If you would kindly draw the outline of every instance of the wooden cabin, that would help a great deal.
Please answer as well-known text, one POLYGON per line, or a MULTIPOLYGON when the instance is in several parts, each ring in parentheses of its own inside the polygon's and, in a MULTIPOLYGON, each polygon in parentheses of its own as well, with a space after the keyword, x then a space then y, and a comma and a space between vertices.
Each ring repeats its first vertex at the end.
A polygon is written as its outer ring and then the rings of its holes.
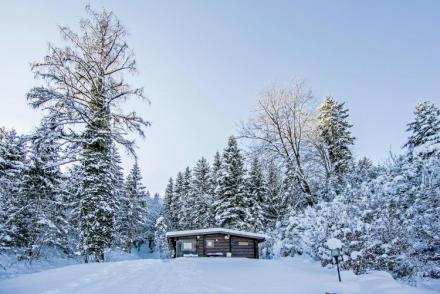
POLYGON ((258 244, 266 240, 266 236, 261 234, 221 228, 210 228, 206 229, 181 231, 176 231, 165 233, 173 253, 173 257, 185 257, 189 256, 200 257, 236 257, 259 258, 258 251, 259 253, 258 244))

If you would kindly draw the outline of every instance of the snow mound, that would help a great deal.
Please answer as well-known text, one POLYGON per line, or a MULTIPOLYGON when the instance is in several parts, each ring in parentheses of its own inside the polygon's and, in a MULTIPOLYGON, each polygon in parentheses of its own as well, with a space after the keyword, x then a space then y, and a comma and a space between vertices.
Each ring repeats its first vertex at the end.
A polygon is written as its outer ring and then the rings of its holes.
POLYGON ((327 247, 332 250, 335 249, 342 248, 342 243, 339 239, 335 238, 331 238, 329 239, 328 239, 326 243, 327 243, 327 247))

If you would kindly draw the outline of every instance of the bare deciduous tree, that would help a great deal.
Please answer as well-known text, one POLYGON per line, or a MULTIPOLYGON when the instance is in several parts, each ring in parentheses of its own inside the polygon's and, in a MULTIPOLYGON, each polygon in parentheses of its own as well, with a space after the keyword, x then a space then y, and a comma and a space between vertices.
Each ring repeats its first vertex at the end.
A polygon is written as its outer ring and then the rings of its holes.
POLYGON ((304 159, 307 155, 311 141, 316 116, 314 115, 312 106, 314 99, 311 91, 306 89, 304 81, 295 81, 287 88, 273 88, 264 92, 260 98, 256 114, 248 123, 243 125, 241 129, 241 138, 251 139, 257 142, 259 150, 262 154, 275 156, 281 158, 286 164, 294 167, 295 179, 305 196, 304 202, 311 206, 316 202, 304 169, 304 159))

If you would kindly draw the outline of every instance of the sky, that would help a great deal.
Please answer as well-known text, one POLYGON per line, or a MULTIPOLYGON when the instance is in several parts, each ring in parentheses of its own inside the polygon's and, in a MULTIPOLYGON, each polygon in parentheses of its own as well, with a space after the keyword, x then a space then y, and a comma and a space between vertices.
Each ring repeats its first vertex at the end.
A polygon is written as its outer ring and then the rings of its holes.
MULTIPOLYGON (((228 136, 237 134, 238 124, 251 118, 259 94, 272 85, 284 86, 294 79, 304 79, 320 102, 327 94, 344 103, 350 111, 350 120, 356 140, 354 151, 356 157, 366 156, 377 162, 385 161, 390 151, 399 153, 406 138, 405 130, 417 101, 429 100, 440 105, 440 1, 211 1, 52 1, 2 1, 0 12, 0 126, 14 128, 23 133, 31 132, 38 124, 42 113, 27 106, 26 93, 33 87, 41 84, 31 73, 29 63, 44 58, 49 42, 59 45, 63 44, 58 31, 58 25, 78 26, 78 20, 85 15, 84 5, 90 4, 92 8, 112 10, 129 32, 128 43, 135 51, 139 73, 130 79, 134 86, 142 86, 152 105, 138 101, 129 101, 126 108, 133 108, 153 124, 146 132, 146 138, 137 140, 139 161, 145 184, 151 192, 163 193, 168 179, 187 166, 192 166, 203 156, 211 161, 215 152, 225 147, 228 136)), ((124 155, 124 166, 127 170, 134 163, 132 158, 124 155)))

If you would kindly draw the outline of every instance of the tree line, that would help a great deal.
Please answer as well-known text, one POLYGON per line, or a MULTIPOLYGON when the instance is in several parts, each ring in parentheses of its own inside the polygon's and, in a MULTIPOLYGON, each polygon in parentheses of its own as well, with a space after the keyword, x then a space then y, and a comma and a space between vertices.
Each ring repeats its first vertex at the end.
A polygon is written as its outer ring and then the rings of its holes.
POLYGON ((325 265, 333 262, 325 242, 330 238, 339 238, 343 243, 343 267, 361 273, 372 269, 389 271, 398 277, 440 277, 437 265, 440 257, 438 237, 440 233, 440 168, 440 111, 438 106, 428 101, 418 103, 414 111, 414 118, 407 126, 408 139, 402 148, 402 155, 390 154, 386 162, 376 164, 366 157, 354 158, 352 149, 355 139, 352 135, 349 111, 344 104, 331 97, 327 97, 318 105, 315 97, 302 81, 295 81, 289 86, 269 89, 259 97, 255 115, 241 126, 237 137, 246 149, 240 149, 235 137, 231 137, 222 154, 217 153, 211 165, 202 157, 193 169, 187 168, 168 183, 165 193, 164 204, 165 221, 174 229, 194 229, 214 226, 267 233, 270 237, 262 249, 262 256, 269 258, 307 254, 319 260, 325 265))
POLYGON ((276 173, 274 165, 270 166, 266 174, 258 158, 253 158, 250 163, 244 157, 235 137, 231 136, 228 141, 226 147, 222 153, 217 152, 211 165, 204 157, 200 159, 192 170, 188 166, 183 172, 179 172, 175 179, 170 178, 164 194, 164 213, 169 223, 170 228, 178 230, 197 229, 212 227, 221 227, 262 232, 270 228, 270 224, 265 220, 269 218, 275 222, 279 214, 279 210, 282 205, 278 192, 280 183, 276 173))
POLYGON ((261 100, 257 116, 242 126, 239 138, 243 140, 252 140, 246 151, 240 149, 236 137, 230 137, 222 153, 217 152, 211 165, 205 158, 200 159, 192 170, 188 167, 169 180, 164 196, 164 211, 171 227, 175 229, 193 229, 215 226, 259 232, 271 230, 291 208, 298 208, 315 205, 322 196, 314 186, 322 184, 321 180, 337 182, 341 182, 353 159, 351 148, 355 139, 351 136, 351 125, 348 121, 348 109, 331 97, 326 97, 316 113, 310 107, 313 98, 310 92, 304 90, 304 83, 298 82, 292 90, 270 90, 261 100), (312 165, 317 177, 319 171, 321 178, 308 178, 312 165))

